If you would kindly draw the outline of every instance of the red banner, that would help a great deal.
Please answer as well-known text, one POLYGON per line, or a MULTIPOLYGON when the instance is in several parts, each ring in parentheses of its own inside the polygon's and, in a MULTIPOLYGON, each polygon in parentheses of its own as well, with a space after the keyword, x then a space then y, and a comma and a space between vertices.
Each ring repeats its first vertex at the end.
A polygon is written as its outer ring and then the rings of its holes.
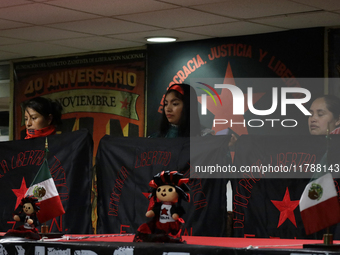
POLYGON ((60 102, 63 107, 63 125, 58 128, 58 133, 68 132, 85 128, 93 135, 95 156, 99 141, 105 134, 116 136, 130 136, 135 137, 144 136, 144 110, 145 100, 144 96, 145 84, 145 51, 131 51, 125 52, 78 56, 73 57, 21 62, 14 65, 15 80, 14 105, 14 113, 15 127, 14 138, 19 139, 25 136, 24 115, 20 106, 22 102, 37 96, 42 96, 60 102))

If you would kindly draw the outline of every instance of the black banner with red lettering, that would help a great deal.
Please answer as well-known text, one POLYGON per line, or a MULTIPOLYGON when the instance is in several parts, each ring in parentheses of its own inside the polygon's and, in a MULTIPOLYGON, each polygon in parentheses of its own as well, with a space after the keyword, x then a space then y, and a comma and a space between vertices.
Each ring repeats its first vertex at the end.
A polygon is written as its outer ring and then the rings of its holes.
MULTIPOLYGON (((332 173, 339 194, 338 180, 339 176, 339 171, 340 137, 336 136, 332 136, 328 145, 325 136, 240 136, 236 146, 234 165, 238 168, 267 166, 267 172, 270 166, 276 168, 279 172, 286 167, 287 172, 280 174, 280 178, 268 178, 269 173, 263 172, 258 173, 254 172, 248 172, 243 174, 243 178, 232 180, 233 194, 233 231, 235 237, 274 238, 297 238, 302 239, 317 238, 321 239, 324 231, 311 235, 307 236, 301 219, 299 207, 299 201, 304 190, 309 181, 313 171, 317 169, 324 170, 320 163, 329 145, 328 156, 328 172, 332 173), (309 171, 308 178, 301 178, 301 175, 295 175, 302 171, 309 171)), ((337 237, 340 233, 335 226, 331 230, 337 237)))
MULTIPOLYGON (((171 139, 161 138, 116 138, 109 136, 104 136, 100 142, 96 159, 98 182, 98 218, 97 233, 134 233, 141 224, 149 221, 145 216, 149 203, 147 197, 150 191, 149 182, 158 173, 165 170, 175 170, 183 172, 185 177, 189 177, 190 173, 190 138, 175 138, 171 139)), ((226 187, 227 179, 207 179, 191 178, 188 184, 190 188, 191 203, 181 202, 186 212, 183 217, 185 221, 184 230, 184 235, 225 236, 226 228, 226 187)), ((224 155, 226 151, 218 151, 224 155)), ((226 145, 229 138, 225 137, 226 145)))
MULTIPOLYGON (((93 142, 91 136, 87 131, 82 130, 58 135, 48 136, 48 165, 65 210, 65 214, 47 222, 50 232, 73 233, 81 233, 85 234, 92 233, 91 218, 91 202, 90 198, 91 186, 91 178, 93 142)), ((32 139, 4 142, 0 142, 0 191, 2 195, 0 197, 0 232, 5 232, 12 228, 18 227, 12 215, 18 202, 25 193, 36 175, 44 159, 45 137, 32 139)))

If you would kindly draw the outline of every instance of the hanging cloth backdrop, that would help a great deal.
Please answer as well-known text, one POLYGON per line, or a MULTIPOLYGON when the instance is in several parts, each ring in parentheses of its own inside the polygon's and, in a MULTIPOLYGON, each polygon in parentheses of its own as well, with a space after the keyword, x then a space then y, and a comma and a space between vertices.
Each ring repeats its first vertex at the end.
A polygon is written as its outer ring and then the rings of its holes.
MULTIPOLYGON (((237 168, 244 166, 281 166, 291 167, 290 172, 286 172, 280 175, 271 175, 282 178, 268 178, 268 173, 261 174, 257 173, 244 173, 242 177, 232 180, 233 194, 233 231, 235 237, 274 238, 297 238, 302 239, 317 238, 322 239, 322 232, 307 236, 302 221, 298 204, 303 191, 313 175, 312 171, 312 167, 317 167, 326 152, 327 146, 327 141, 325 136, 313 136, 309 135, 301 136, 263 136, 249 135, 240 137, 237 142, 236 147, 234 163, 237 168), (307 167, 310 174, 303 178, 294 174, 294 164, 298 172, 300 168, 307 167)), ((339 195, 339 187, 338 183, 340 171, 336 169, 340 162, 339 157, 340 150, 339 143, 340 136, 331 136, 328 153, 329 165, 333 169, 332 173, 339 195)), ((335 236, 339 236, 340 232, 333 227, 331 231, 335 231, 335 236)))
MULTIPOLYGON (((53 232, 72 233, 80 233, 85 234, 92 233, 91 220, 91 204, 90 197, 93 142, 91 137, 87 131, 80 130, 70 133, 66 133, 59 135, 53 135, 48 137, 48 165, 65 210, 65 214, 47 222, 53 232)), ((13 227, 17 227, 12 217, 19 197, 25 194, 25 189, 29 187, 43 162, 44 158, 45 137, 32 139, 4 142, 0 142, 0 190, 1 194, 0 201, 1 206, 0 211, 0 232, 5 232, 13 227)))
MULTIPOLYGON (((175 170, 182 171, 185 177, 189 177, 190 138, 116 138, 104 135, 100 142, 96 159, 98 182, 98 220, 97 233, 134 233, 140 225, 149 220, 145 216, 149 202, 147 198, 150 188, 148 184, 155 174, 165 170, 175 170)), ((183 235, 225 236, 226 224, 226 187, 227 179, 209 179, 191 178, 189 183, 191 202, 181 202, 186 212, 183 218, 185 222, 183 235)), ((218 155, 225 155, 228 150, 228 136, 223 137, 211 137, 217 141, 214 150, 218 155)), ((200 155, 204 157, 208 155, 200 155)))

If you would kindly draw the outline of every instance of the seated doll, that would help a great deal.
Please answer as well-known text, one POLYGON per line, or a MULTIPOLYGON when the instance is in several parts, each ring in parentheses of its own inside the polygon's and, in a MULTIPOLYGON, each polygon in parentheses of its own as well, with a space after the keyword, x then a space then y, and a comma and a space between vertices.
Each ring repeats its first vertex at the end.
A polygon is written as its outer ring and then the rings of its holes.
POLYGON ((164 171, 152 177, 154 179, 150 181, 149 186, 153 188, 149 197, 150 201, 149 207, 145 217, 152 218, 149 222, 142 224, 138 229, 133 242, 172 242, 181 243, 183 242, 181 237, 182 225, 184 222, 181 217, 185 212, 181 204, 181 200, 189 201, 189 196, 186 192, 190 191, 186 183, 190 180, 187 178, 183 178, 182 174, 175 171, 164 171))
POLYGON ((21 210, 18 215, 14 215, 13 218, 15 221, 19 221, 23 223, 23 225, 20 225, 18 228, 9 230, 7 232, 4 237, 21 237, 30 239, 39 240, 40 238, 38 231, 36 227, 39 223, 37 219, 36 214, 40 209, 38 201, 38 199, 32 196, 27 196, 22 199, 20 204, 21 210))

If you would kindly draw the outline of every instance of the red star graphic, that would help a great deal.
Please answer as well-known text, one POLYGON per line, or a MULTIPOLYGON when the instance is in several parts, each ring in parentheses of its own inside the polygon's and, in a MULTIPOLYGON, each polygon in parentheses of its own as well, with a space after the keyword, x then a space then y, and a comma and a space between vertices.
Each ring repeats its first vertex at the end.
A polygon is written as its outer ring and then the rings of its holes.
POLYGON ((20 203, 22 199, 23 198, 24 198, 26 193, 28 189, 26 186, 26 183, 24 178, 23 178, 20 189, 12 189, 12 190, 17 197, 16 206, 15 204, 15 209, 17 208, 20 203))
POLYGON ((296 227, 297 227, 294 213, 294 209, 299 205, 299 200, 291 201, 289 191, 287 186, 286 192, 282 201, 277 201, 271 200, 271 201, 280 212, 280 216, 279 221, 277 228, 288 218, 295 226, 296 227))
POLYGON ((168 210, 165 208, 163 208, 161 212, 161 215, 167 215, 168 214, 168 210))
MULTIPOLYGON (((215 115, 214 119, 224 119, 228 120, 228 123, 223 125, 217 125, 212 128, 216 133, 229 127, 235 132, 240 135, 244 134, 248 134, 247 124, 243 125, 244 117, 243 115, 233 115, 233 102, 232 93, 227 89, 222 89, 220 96, 222 102, 222 106, 218 103, 216 105, 210 96, 207 96, 207 109, 215 115), (231 118, 233 123, 234 123, 231 128, 231 118), (240 124, 235 124, 236 123, 242 123, 240 124)), ((229 62, 228 64, 223 84, 235 85, 235 82, 230 64, 229 62)), ((253 105, 265 94, 263 93, 253 93, 253 105)), ((244 109, 245 113, 248 109, 247 100, 247 95, 245 92, 244 97, 244 109)), ((214 95, 216 102, 220 102, 219 101, 216 95, 214 95)), ((198 100, 201 104, 201 96, 199 96, 198 100)))
POLYGON ((126 97, 124 101, 120 101, 122 104, 121 110, 123 108, 127 109, 129 102, 128 104, 127 99, 126 97))

